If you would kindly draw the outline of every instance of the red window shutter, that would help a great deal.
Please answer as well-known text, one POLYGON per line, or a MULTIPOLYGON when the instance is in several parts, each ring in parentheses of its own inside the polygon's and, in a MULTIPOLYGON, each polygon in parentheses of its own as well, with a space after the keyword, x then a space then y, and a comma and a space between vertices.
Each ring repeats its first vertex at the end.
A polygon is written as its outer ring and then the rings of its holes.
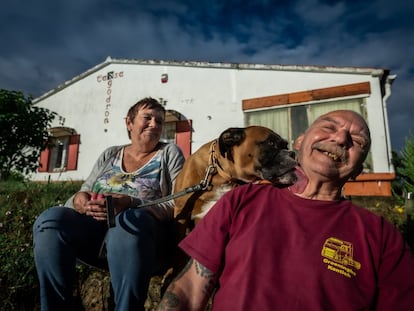
POLYGON ((41 150, 40 157, 40 161, 39 159, 40 164, 38 170, 38 172, 46 172, 48 171, 49 157, 50 153, 50 149, 48 148, 47 148, 42 151, 41 150))
POLYGON ((176 143, 181 149, 186 159, 191 155, 191 139, 192 121, 190 120, 184 120, 180 121, 176 121, 176 143))
POLYGON ((76 134, 78 135, 72 135, 69 137, 68 150, 67 163, 66 170, 75 170, 77 169, 78 155, 80 140, 80 135, 76 134))

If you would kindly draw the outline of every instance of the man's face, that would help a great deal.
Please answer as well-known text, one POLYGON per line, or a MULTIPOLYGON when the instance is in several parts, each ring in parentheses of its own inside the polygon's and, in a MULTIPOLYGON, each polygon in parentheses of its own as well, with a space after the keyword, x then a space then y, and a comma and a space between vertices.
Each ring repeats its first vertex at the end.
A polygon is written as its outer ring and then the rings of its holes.
POLYGON ((341 110, 328 113, 318 118, 309 128, 303 136, 299 137, 295 146, 299 150, 298 161, 308 178, 317 178, 323 180, 327 179, 341 183, 352 177, 356 177, 362 170, 362 164, 365 159, 367 153, 370 145, 370 137, 369 130, 363 118, 354 112, 341 110))

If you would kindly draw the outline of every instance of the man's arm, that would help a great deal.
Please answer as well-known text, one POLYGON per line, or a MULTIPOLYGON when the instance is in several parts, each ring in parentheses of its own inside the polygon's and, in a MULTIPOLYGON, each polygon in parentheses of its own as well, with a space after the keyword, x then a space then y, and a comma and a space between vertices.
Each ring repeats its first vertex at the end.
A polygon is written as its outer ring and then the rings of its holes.
POLYGON ((158 307, 158 311, 189 310, 204 310, 209 298, 213 292, 217 279, 217 275, 195 260, 191 258, 185 267, 176 278, 172 282, 167 289, 158 307))

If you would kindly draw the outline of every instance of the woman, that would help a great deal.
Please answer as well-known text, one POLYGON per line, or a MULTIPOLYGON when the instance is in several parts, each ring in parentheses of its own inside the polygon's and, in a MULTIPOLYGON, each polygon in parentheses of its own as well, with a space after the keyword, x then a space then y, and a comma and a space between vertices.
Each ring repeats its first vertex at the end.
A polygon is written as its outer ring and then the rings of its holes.
POLYGON ((110 273, 115 302, 117 310, 143 310, 150 278, 153 273, 162 268, 162 260, 165 256, 172 226, 173 210, 172 201, 136 209, 140 204, 166 196, 172 192, 174 182, 184 162, 184 158, 179 148, 174 144, 160 143, 160 139, 165 115, 165 108, 153 98, 144 98, 129 109, 126 119, 126 126, 131 143, 127 145, 110 147, 101 154, 91 172, 79 191, 66 202, 65 207, 53 207, 43 212, 36 221, 33 228, 34 250, 35 262, 40 284, 42 310, 71 310, 72 291, 76 276, 75 266, 77 260, 96 266, 107 265, 110 273), (115 226, 108 230, 106 219, 105 194, 113 196, 113 203, 115 211, 115 226), (103 259, 98 256, 104 239, 107 257, 103 259))

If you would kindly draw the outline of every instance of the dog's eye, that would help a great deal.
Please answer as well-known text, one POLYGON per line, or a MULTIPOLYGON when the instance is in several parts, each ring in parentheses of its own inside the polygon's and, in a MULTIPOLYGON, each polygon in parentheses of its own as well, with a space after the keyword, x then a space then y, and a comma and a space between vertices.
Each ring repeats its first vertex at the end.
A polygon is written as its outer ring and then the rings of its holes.
POLYGON ((270 146, 277 149, 287 149, 288 144, 287 141, 283 140, 276 141, 272 140, 270 140, 266 143, 270 146))

